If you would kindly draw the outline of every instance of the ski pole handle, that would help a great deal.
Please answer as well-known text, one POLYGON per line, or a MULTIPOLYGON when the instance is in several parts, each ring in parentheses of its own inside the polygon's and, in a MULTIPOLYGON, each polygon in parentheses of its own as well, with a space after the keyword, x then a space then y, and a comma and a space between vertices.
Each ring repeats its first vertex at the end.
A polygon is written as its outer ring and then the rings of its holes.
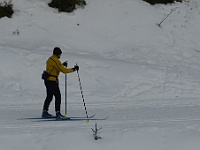
POLYGON ((78 67, 77 62, 75 66, 74 65, 74 70, 77 71, 78 74, 79 69, 79 65, 78 67))

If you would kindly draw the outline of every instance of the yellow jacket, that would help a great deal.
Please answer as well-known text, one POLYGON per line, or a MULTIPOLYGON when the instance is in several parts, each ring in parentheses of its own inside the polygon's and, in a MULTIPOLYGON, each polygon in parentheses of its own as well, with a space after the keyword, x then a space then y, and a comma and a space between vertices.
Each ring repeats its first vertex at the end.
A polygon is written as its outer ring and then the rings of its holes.
POLYGON ((66 73, 70 73, 75 71, 74 70, 73 68, 65 68, 64 66, 59 59, 60 58, 56 55, 52 55, 46 62, 46 70, 48 74, 52 75, 53 76, 49 76, 47 80, 53 81, 57 81, 58 75, 59 77, 60 72, 66 73))

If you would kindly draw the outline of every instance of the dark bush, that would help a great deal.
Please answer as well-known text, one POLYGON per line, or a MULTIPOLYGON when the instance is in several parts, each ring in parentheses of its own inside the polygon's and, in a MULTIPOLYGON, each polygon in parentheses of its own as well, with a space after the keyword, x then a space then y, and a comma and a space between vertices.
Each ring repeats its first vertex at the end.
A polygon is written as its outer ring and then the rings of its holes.
POLYGON ((5 16, 9 18, 11 18, 13 13, 14 13, 13 8, 13 6, 12 1, 6 2, 5 1, 2 3, 0 3, 0 18, 5 17, 5 16))
POLYGON ((49 6, 53 8, 57 8, 59 12, 69 12, 69 13, 74 11, 76 9, 76 5, 78 5, 82 7, 84 7, 86 4, 85 0, 52 0, 50 4, 49 2, 49 6))
POLYGON ((84 0, 76 0, 76 4, 82 7, 84 7, 86 5, 86 1, 84 0))
POLYGON ((142 0, 145 1, 151 4, 151 5, 160 4, 168 4, 176 2, 181 2, 185 0, 142 0))

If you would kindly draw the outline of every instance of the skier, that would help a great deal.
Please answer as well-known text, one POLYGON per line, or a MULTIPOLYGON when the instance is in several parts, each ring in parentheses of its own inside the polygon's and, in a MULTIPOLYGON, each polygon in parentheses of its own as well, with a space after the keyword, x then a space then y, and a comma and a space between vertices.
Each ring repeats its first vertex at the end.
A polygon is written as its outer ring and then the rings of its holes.
MULTIPOLYGON (((61 98, 61 93, 60 93, 58 77, 60 72, 67 73, 69 73, 74 72, 79 70, 79 66, 77 65, 74 66, 74 68, 64 68, 67 67, 67 62, 64 62, 63 65, 59 59, 61 56, 62 52, 60 48, 59 47, 55 47, 53 50, 53 54, 51 57, 50 56, 46 62, 46 71, 43 71, 47 73, 46 77, 43 77, 45 86, 46 86, 46 98, 44 102, 42 116, 44 118, 49 118, 53 117, 52 115, 48 113, 49 106, 53 98, 54 95, 55 97, 55 103, 56 119, 59 119, 63 117, 60 112, 61 98)), ((44 73, 43 74, 44 76, 44 73)))

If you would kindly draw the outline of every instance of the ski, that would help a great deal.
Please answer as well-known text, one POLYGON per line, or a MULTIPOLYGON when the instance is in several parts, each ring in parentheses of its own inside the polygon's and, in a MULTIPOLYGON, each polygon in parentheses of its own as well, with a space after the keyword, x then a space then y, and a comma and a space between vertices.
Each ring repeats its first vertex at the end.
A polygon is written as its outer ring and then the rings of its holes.
POLYGON ((103 118, 96 118, 89 116, 91 117, 69 117, 57 119, 53 118, 40 120, 37 120, 37 122, 52 121, 82 121, 87 120, 85 121, 96 120, 105 120, 110 116, 107 116, 103 118))
POLYGON ((106 118, 97 118, 91 117, 93 118, 89 117, 84 117, 80 118, 76 117, 72 117, 66 118, 56 119, 56 121, 66 121, 75 120, 73 121, 78 120, 106 120, 109 116, 104 117, 106 118))
MULTIPOLYGON (((56 119, 56 116, 52 116, 52 117, 45 118, 41 117, 34 117, 26 118, 22 118, 22 120, 25 119, 34 119, 32 120, 36 119, 35 120, 39 119, 43 120, 56 119)), ((85 117, 74 116, 70 117, 62 118, 67 120, 67 118, 69 119, 70 118, 77 119, 75 118, 82 119, 80 118, 84 119, 88 117, 86 117, 85 117)), ((94 117, 96 115, 94 114, 90 116, 88 116, 89 119, 94 117)))

